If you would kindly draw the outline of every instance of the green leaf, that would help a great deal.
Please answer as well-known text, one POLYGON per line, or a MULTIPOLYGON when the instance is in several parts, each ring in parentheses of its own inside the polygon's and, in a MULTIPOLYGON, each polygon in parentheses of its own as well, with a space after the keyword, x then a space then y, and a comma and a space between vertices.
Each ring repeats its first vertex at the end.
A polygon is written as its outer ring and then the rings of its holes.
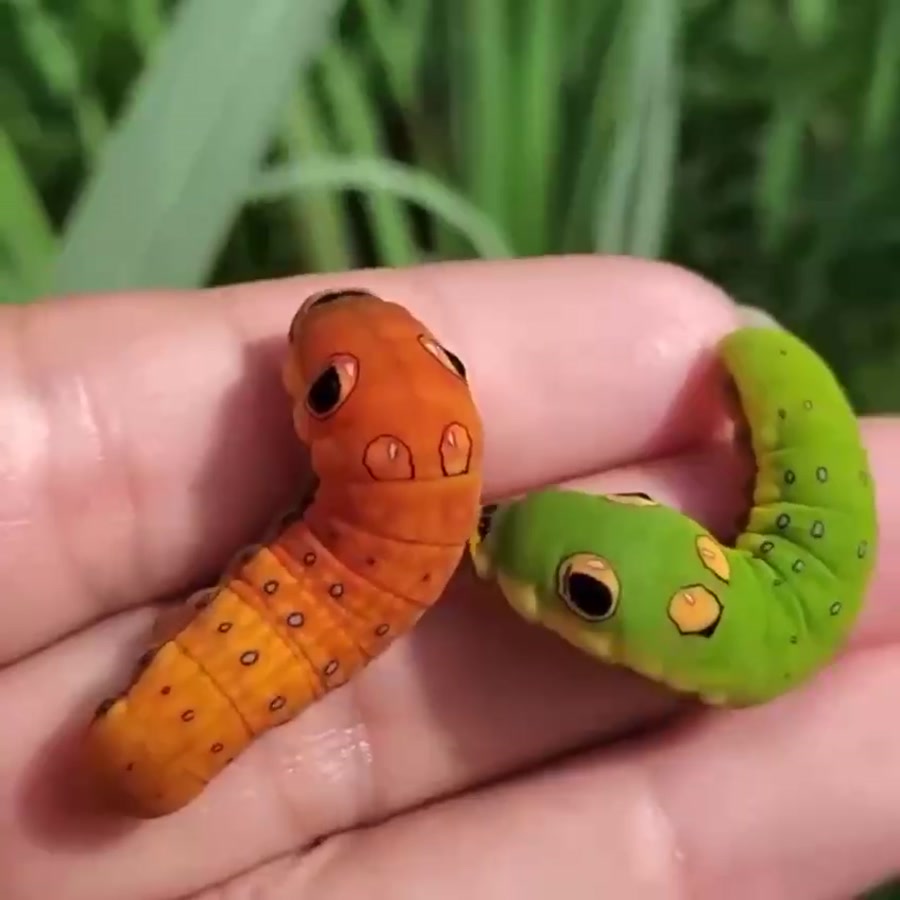
POLYGON ((311 63, 327 39, 329 29, 341 5, 340 0, 268 0, 254 4, 241 0, 182 0, 166 38, 157 46, 153 62, 138 81, 130 107, 108 140, 97 169, 83 193, 66 230, 53 284, 57 292, 108 291, 156 287, 194 288, 204 282, 243 203, 247 186, 277 125, 282 122, 289 94, 301 69, 311 63))

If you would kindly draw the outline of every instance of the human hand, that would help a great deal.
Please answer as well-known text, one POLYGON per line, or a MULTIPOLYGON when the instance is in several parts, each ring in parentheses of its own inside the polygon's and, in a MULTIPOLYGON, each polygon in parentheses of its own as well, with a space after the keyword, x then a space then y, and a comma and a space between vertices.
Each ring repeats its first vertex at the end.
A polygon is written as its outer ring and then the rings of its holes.
POLYGON ((844 900, 900 867, 900 732, 893 713, 900 687, 900 615, 893 604, 900 570, 900 483, 891 478, 892 456, 900 451, 900 426, 892 419, 865 420, 882 524, 880 562, 850 651, 807 686, 765 707, 673 718, 687 703, 626 671, 602 666, 541 629, 528 626, 464 565, 444 599, 405 637, 347 686, 258 741, 184 811, 153 821, 123 821, 96 807, 78 775, 77 743, 97 701, 125 678, 154 617, 153 600, 193 590, 262 527, 296 485, 302 455, 292 431, 289 404, 279 380, 287 324, 301 299, 315 289, 352 282, 409 305, 465 362, 485 422, 487 499, 571 479, 589 490, 646 490, 717 527, 728 526, 741 505, 740 463, 706 439, 722 410, 701 362, 720 336, 740 323, 741 311, 714 287, 674 267, 621 259, 559 258, 283 280, 198 293, 82 298, 0 311, 0 568, 5 582, 0 647, 0 895, 7 900, 173 900, 177 897, 427 898, 743 898, 844 900), (610 743, 641 728, 642 737, 610 743))

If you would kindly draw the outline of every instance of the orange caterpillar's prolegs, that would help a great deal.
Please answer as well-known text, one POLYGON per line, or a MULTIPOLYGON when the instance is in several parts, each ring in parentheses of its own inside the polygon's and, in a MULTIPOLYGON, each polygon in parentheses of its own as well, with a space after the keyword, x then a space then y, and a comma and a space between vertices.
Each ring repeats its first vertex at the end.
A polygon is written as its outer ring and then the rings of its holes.
MULTIPOLYGON (((160 647, 127 694, 104 709, 91 730, 95 754, 104 770, 114 772, 128 803, 141 815, 161 815, 179 808, 202 791, 206 784, 258 735, 293 718, 311 702, 346 681, 416 621, 427 605, 385 591, 345 567, 300 521, 290 526, 274 541, 245 559, 233 576, 179 633, 160 647)), ((373 559, 372 569, 383 563, 357 542, 364 561, 373 559)))

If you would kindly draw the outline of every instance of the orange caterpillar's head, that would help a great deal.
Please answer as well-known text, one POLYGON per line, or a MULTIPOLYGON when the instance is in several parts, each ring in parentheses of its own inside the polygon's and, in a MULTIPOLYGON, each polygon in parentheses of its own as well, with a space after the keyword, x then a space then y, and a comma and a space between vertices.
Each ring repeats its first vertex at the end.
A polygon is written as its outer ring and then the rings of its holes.
POLYGON ((290 348, 283 370, 284 383, 293 400, 293 416, 297 435, 310 446, 316 471, 349 482, 369 481, 428 480, 480 470, 483 440, 481 421, 468 386, 464 364, 438 341, 406 308, 360 289, 328 290, 308 297, 293 318, 289 333, 290 348))

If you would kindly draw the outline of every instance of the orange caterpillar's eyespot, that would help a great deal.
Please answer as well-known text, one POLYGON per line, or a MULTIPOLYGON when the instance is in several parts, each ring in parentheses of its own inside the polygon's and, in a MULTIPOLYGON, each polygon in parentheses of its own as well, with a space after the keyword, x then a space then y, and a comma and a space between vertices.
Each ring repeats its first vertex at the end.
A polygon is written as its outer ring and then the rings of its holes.
POLYGON ((348 398, 357 384, 359 375, 359 364, 355 357, 348 354, 337 354, 331 358, 325 368, 311 383, 307 391, 305 406, 310 415, 318 419, 323 419, 333 414, 348 398))
POLYGON ((423 347, 443 365, 456 375, 466 381, 467 374, 466 369, 462 361, 453 353, 445 348, 432 338, 427 335, 420 335, 419 340, 423 347))

